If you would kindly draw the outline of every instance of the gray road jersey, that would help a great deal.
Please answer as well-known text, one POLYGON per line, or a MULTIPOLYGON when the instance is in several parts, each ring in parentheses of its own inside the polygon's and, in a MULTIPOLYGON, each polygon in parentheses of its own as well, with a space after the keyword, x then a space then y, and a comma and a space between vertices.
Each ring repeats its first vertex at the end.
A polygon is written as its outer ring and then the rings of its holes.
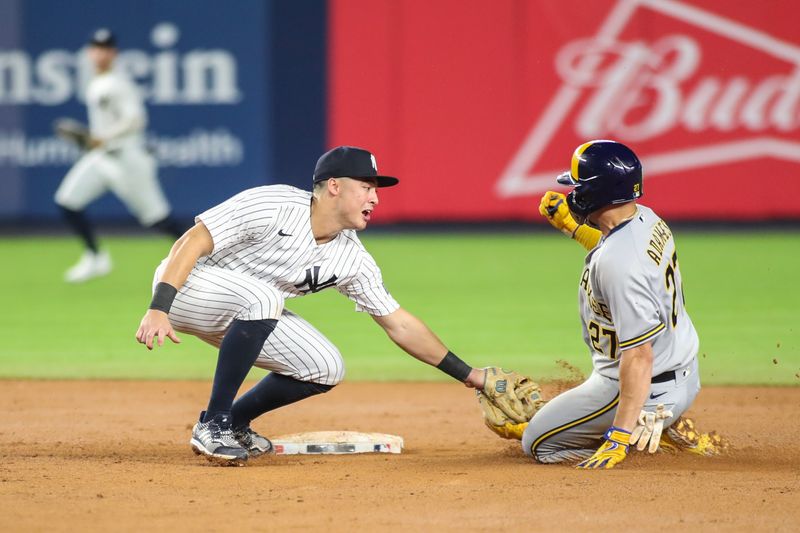
POLYGON ((636 217, 612 230, 587 256, 579 287, 579 303, 584 338, 593 360, 593 366, 603 376, 618 379, 620 352, 650 341, 654 352, 653 376, 685 366, 697 354, 699 342, 696 331, 685 309, 680 271, 672 233, 666 223, 649 208, 639 205, 636 217))
POLYGON ((279 290, 285 299, 297 297, 334 287, 356 303, 356 309, 377 316, 383 316, 393 312, 400 307, 384 287, 380 270, 353 230, 342 231, 330 242, 320 245, 315 242, 310 223, 310 211, 311 193, 286 185, 272 185, 248 189, 197 216, 195 220, 203 222, 213 237, 214 249, 210 255, 200 259, 198 263, 225 268, 262 280, 279 290))

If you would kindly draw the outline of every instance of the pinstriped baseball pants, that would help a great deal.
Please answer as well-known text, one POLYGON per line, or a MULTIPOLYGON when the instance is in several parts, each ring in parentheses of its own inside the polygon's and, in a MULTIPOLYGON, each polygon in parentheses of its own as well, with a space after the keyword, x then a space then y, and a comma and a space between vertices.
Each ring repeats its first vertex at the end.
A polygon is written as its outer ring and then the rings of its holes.
MULTIPOLYGON (((278 324, 267 340, 256 361, 255 366, 297 379, 327 385, 336 385, 343 379, 345 370, 340 352, 323 334, 300 316, 284 308, 284 299, 280 292, 266 283, 253 277, 226 269, 199 264, 193 269, 184 285, 178 292, 169 313, 170 322, 177 331, 191 334, 218 348, 233 320, 278 319, 278 324)), ((159 280, 163 262, 154 276, 153 288, 159 280)))

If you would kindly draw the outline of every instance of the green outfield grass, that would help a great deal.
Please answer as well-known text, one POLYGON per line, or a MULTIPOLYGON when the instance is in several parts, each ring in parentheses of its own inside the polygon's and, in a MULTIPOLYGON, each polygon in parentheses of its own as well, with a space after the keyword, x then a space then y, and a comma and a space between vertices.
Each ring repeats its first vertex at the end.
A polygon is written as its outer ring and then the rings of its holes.
MULTIPOLYGON (((564 378, 568 374, 556 361, 565 361, 586 372, 591 363, 581 340, 576 298, 583 254, 579 246, 557 234, 469 235, 370 235, 369 230, 361 237, 382 268, 387 287, 403 306, 426 321, 451 349, 473 365, 502 365, 542 378, 564 378)), ((81 253, 75 240, 64 238, 0 238, 3 309, 0 377, 53 378, 211 378, 215 362, 216 350, 184 334, 182 343, 149 352, 134 341, 134 333, 150 298, 152 272, 171 244, 158 238, 105 238, 116 265, 111 276, 75 287, 61 282, 63 272, 81 253)), ((800 385, 800 329, 798 325, 800 242, 799 233, 677 233, 688 310, 701 337, 701 371, 705 384, 765 384, 800 385)), ((289 301, 288 307, 306 317, 342 349, 351 380, 448 380, 446 376, 412 359, 390 342, 366 314, 353 312, 355 305, 332 289, 322 293, 289 301)))

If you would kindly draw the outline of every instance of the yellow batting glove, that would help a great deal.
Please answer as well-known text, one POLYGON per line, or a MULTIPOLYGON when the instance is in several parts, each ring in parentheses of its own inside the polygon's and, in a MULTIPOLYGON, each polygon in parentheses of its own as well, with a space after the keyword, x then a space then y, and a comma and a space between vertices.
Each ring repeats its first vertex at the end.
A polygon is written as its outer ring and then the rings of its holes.
POLYGON ((631 436, 631 432, 613 426, 607 430, 604 436, 605 441, 595 453, 589 458, 578 464, 576 468, 583 469, 611 469, 617 464, 624 460, 627 455, 631 436))
POLYGON ((548 220, 552 226, 571 238, 577 241, 587 250, 592 250, 598 243, 602 235, 600 231, 585 225, 578 225, 570 213, 564 194, 548 191, 543 196, 540 202, 539 210, 540 214, 548 220))
POLYGON ((578 225, 570 213, 564 194, 548 191, 541 198, 539 209, 540 214, 545 217, 552 226, 571 238, 578 225))

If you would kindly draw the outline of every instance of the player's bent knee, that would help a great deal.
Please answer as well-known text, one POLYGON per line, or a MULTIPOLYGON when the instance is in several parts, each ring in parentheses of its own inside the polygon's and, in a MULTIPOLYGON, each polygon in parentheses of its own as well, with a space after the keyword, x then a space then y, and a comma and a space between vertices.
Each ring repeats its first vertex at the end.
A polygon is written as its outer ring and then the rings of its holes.
POLYGON ((314 375, 310 377, 311 381, 333 387, 342 382, 345 376, 345 364, 341 354, 337 347, 331 343, 324 343, 325 349, 320 349, 320 355, 315 360, 317 370, 314 375))
POLYGON ((343 381, 344 377, 343 371, 340 375, 334 376, 327 380, 326 385, 332 388, 337 385, 343 381))
POLYGON ((62 189, 59 189, 56 193, 54 197, 54 203, 63 210, 76 211, 82 211, 85 207, 82 202, 79 202, 65 194, 61 193, 62 189))
POLYGON ((522 447, 525 454, 533 458, 536 462, 548 464, 560 462, 564 460, 557 452, 564 448, 560 444, 551 442, 553 437, 547 438, 546 434, 540 430, 541 424, 534 424, 533 421, 527 426, 522 439, 522 447))
POLYGON ((319 384, 323 384, 331 388, 337 385, 343 381, 345 374, 344 364, 340 357, 339 361, 340 361, 338 368, 331 371, 326 374, 321 376, 317 379, 313 380, 319 384))
POLYGON ((273 290, 269 287, 264 287, 257 291, 252 301, 244 302, 244 308, 237 318, 245 320, 280 319, 284 304, 283 297, 275 290, 273 290))
POLYGON ((532 446, 535 440, 538 436, 538 434, 531 430, 532 425, 529 423, 524 432, 521 441, 522 448, 525 454, 535 458, 533 451, 532 446))

